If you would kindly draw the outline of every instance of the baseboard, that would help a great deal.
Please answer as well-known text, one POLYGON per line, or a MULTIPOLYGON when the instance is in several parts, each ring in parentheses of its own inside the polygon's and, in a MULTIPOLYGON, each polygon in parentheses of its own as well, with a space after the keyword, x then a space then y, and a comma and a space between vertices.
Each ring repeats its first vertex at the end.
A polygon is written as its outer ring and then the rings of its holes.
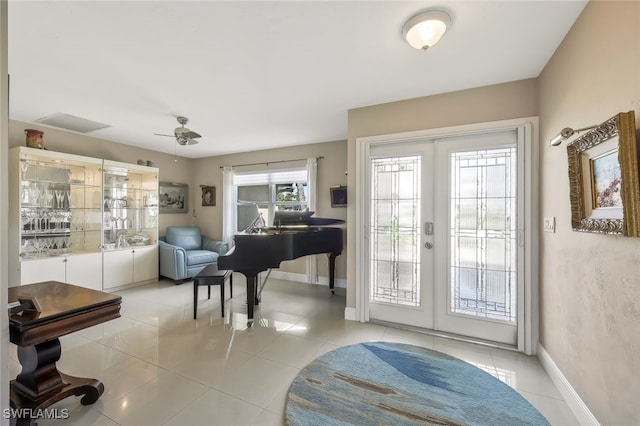
MULTIPOLYGON (((305 274, 286 272, 279 270, 274 269, 271 273, 271 277, 278 279, 307 283, 308 281, 307 275, 305 274)), ((346 289, 346 279, 335 279, 334 287, 342 288, 346 289)), ((317 283, 310 283, 315 284, 329 286, 329 278, 326 276, 320 276, 317 283)))
POLYGON ((355 308, 351 307, 345 307, 345 311, 344 316, 345 320, 356 321, 357 321, 356 310, 355 308))
POLYGON ((574 389, 542 345, 538 343, 537 355, 542 365, 549 375, 567 404, 577 419, 580 425, 586 425, 601 426, 596 418, 591 412, 574 389))

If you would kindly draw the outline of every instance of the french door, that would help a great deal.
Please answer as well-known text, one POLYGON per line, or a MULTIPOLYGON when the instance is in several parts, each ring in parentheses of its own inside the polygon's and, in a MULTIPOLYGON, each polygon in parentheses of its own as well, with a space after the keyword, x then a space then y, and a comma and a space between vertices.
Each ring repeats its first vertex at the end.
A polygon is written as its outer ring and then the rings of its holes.
POLYGON ((444 332, 516 346, 518 342, 518 324, 523 319, 524 259, 523 230, 524 226, 522 132, 516 128, 481 132, 460 136, 391 141, 370 144, 366 158, 368 181, 365 207, 367 224, 363 238, 367 243, 363 272, 366 277, 365 304, 369 320, 399 324, 444 332))
POLYGON ((370 233, 369 237, 370 245, 369 273, 370 279, 370 316, 374 319, 424 328, 433 328, 433 306, 432 302, 433 286, 433 235, 421 232, 426 221, 433 221, 433 142, 424 140, 417 142, 376 146, 371 150, 370 169, 371 188, 370 197, 370 233))

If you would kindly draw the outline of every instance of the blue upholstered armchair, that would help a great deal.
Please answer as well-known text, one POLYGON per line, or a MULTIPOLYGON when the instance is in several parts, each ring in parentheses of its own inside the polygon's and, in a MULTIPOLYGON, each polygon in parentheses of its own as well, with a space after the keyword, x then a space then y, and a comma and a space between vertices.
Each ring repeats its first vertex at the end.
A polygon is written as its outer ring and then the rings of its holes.
POLYGON ((185 280, 193 277, 207 265, 217 263, 218 256, 225 254, 228 250, 227 243, 210 239, 202 234, 200 228, 195 226, 168 226, 165 236, 160 238, 159 245, 159 255, 160 275, 172 279, 178 284, 185 280))

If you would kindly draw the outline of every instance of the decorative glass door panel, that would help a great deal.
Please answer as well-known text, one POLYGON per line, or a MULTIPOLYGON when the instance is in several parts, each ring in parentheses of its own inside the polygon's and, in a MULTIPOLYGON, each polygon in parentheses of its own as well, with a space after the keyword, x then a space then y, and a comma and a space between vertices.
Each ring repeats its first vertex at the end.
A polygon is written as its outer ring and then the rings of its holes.
POLYGON ((420 287, 419 280, 420 274, 419 253, 420 231, 419 227, 420 209, 420 168, 421 158, 417 156, 391 158, 380 158, 372 160, 372 181, 374 182, 371 203, 371 242, 372 246, 371 297, 373 301, 412 306, 420 306, 420 287))
POLYGON ((450 153, 451 188, 449 237, 451 251, 450 274, 450 311, 457 314, 515 322, 517 317, 517 248, 516 151, 515 147, 481 150, 450 153))

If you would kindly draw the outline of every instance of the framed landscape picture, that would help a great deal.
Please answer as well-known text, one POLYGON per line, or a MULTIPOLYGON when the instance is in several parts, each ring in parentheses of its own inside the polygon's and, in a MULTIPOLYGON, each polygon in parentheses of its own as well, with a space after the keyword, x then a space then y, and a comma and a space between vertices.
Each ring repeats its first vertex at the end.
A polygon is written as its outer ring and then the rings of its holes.
POLYGON ((159 213, 188 213, 188 184, 168 182, 159 182, 159 213))

